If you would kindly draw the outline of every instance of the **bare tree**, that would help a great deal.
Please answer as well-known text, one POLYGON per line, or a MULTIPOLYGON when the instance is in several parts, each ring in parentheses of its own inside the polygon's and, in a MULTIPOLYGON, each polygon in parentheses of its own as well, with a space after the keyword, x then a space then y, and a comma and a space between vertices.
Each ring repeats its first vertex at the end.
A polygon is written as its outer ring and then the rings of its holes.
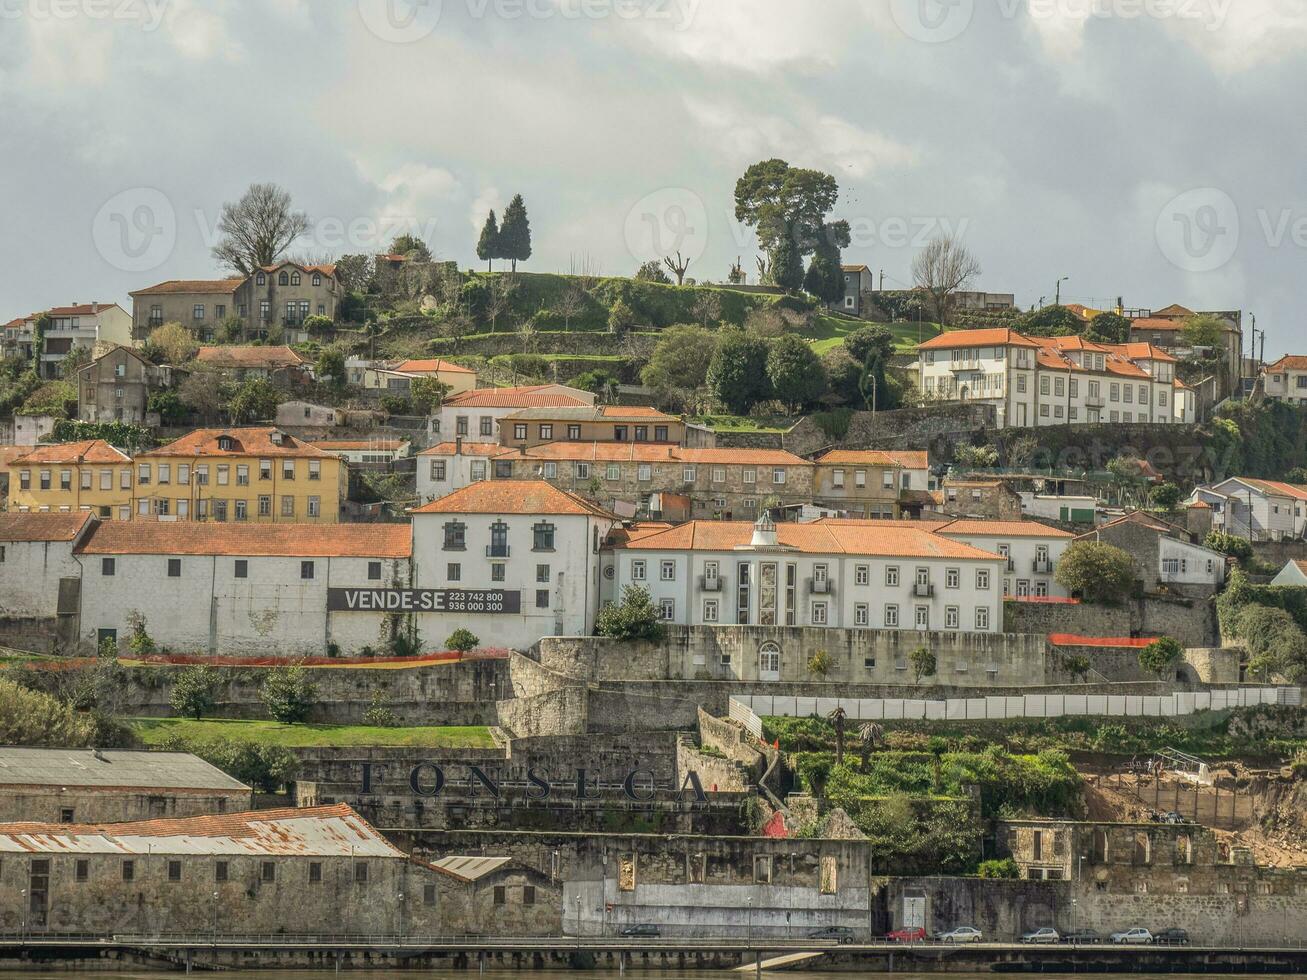
POLYGON ((669 270, 676 275, 678 285, 684 285, 685 275, 691 263, 689 258, 682 258, 681 252, 678 249, 674 262, 671 256, 664 257, 664 263, 669 270))
POLYGON ((759 279, 759 283, 765 285, 770 285, 774 284, 772 278, 772 268, 770 258, 764 255, 755 256, 755 263, 758 271, 759 279))
POLYGON ((584 310, 588 296, 587 291, 579 278, 572 278, 566 288, 557 301, 557 309, 564 317, 566 330, 570 331, 572 319, 584 310))
POLYGON ((979 263, 957 239, 950 237, 935 238, 913 259, 912 268, 915 285, 926 293, 938 322, 944 325, 951 310, 953 294, 969 285, 982 271, 979 263))
POLYGON ((517 286, 517 282, 514 277, 501 274, 491 280, 486 308, 487 313, 491 320, 491 333, 496 331, 498 318, 511 310, 512 296, 517 286))
POLYGON ((221 264, 243 275, 251 275, 255 269, 274 264, 297 238, 308 230, 309 220, 305 213, 292 210, 290 194, 276 184, 252 184, 239 201, 224 203, 218 227, 223 239, 212 250, 213 257, 221 264))
POLYGON ((705 328, 710 326, 714 323, 720 321, 722 313, 722 304, 720 295, 714 290, 705 290, 700 293, 693 305, 693 310, 696 317, 705 328))

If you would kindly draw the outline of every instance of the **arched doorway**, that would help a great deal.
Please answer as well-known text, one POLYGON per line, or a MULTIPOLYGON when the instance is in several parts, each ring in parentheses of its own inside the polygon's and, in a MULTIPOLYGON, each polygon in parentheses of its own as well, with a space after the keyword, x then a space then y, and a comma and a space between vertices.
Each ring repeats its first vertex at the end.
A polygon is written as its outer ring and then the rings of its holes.
POLYGON ((780 664, 781 656, 779 646, 771 641, 762 645, 759 652, 759 680, 774 681, 780 679, 780 664))

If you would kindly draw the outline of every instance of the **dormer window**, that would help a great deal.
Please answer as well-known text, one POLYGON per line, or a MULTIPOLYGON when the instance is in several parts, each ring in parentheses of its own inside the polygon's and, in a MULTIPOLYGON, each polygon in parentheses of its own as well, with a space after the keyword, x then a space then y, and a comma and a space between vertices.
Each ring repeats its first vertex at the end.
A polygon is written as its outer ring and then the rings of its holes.
POLYGON ((224 435, 218 438, 217 442, 219 451, 229 452, 233 450, 234 446, 234 441, 230 436, 224 435))
POLYGON ((293 272, 290 278, 290 284, 293 286, 301 286, 301 274, 298 272, 293 272))
POLYGON ((285 286, 289 285, 289 275, 284 271, 280 273, 278 280, 280 286, 285 286))

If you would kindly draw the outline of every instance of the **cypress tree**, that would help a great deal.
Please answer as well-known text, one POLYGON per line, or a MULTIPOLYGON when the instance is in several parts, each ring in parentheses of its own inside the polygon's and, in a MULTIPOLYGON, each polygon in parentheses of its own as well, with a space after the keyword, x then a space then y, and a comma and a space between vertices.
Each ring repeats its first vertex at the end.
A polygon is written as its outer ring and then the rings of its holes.
POLYGON ((499 257, 510 260, 515 272, 517 261, 527 261, 532 254, 531 233, 527 212, 521 194, 517 194, 512 199, 505 212, 499 235, 500 245, 499 257))
POLYGON ((493 271, 493 259, 501 256, 500 239, 501 235, 495 213, 492 209, 488 214, 486 221, 481 232, 476 251, 479 258, 488 262, 488 271, 493 271))

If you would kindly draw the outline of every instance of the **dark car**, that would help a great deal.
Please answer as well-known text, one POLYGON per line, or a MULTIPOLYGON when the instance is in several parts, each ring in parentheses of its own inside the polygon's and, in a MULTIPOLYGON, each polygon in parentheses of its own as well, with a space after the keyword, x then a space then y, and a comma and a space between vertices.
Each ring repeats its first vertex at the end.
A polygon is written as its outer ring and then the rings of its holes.
POLYGON ((854 942, 854 935, 852 929, 845 927, 826 927, 810 931, 807 935, 807 939, 833 941, 842 944, 850 944, 854 942))
POLYGON ((1189 935, 1187 931, 1181 928, 1175 927, 1171 927, 1153 934, 1153 940, 1155 944, 1166 945, 1188 945, 1190 941, 1189 935))
POLYGON ((1089 944, 1098 944, 1104 941, 1103 937, 1091 929, 1081 929, 1062 934, 1060 938, 1062 943, 1082 945, 1089 944))
POLYGON ((660 938, 660 931, 658 926, 649 924, 630 925, 620 931, 620 937, 656 938, 660 938))

